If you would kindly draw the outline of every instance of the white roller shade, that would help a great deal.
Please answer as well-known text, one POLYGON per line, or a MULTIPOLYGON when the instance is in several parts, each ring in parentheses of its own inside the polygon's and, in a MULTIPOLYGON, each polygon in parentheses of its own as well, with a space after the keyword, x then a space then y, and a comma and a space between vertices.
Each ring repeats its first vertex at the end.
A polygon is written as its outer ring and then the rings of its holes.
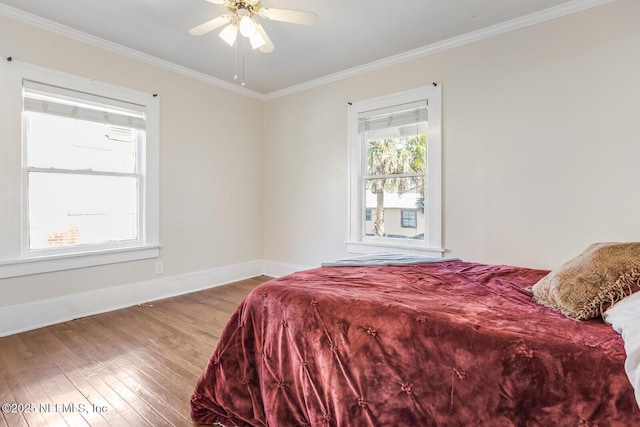
POLYGON ((107 98, 23 79, 23 87, 24 111, 30 111, 114 125, 140 129, 144 129, 146 116, 145 107, 116 99, 107 98))
POLYGON ((427 123, 427 103, 425 99, 424 101, 413 102, 386 108, 362 112, 358 114, 358 129, 359 133, 369 132, 392 128, 398 128, 419 123, 427 123))

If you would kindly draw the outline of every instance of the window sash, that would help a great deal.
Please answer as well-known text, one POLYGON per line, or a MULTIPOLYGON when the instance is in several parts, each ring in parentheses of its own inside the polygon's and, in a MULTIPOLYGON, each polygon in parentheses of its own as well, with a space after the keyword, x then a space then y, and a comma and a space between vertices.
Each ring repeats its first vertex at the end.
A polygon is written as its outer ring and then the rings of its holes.
POLYGON ((142 177, 135 174, 96 173, 89 171, 70 171, 30 168, 27 172, 27 235, 26 252, 41 254, 45 252, 74 251, 76 247, 89 248, 132 246, 141 244, 140 231, 142 226, 140 188, 142 177), (49 203, 47 196, 63 190, 74 189, 80 198, 75 197, 66 198, 57 196, 54 203, 58 208, 41 209, 37 212, 33 210, 32 202, 49 203), (63 245, 56 245, 52 242, 45 244, 51 240, 52 236, 64 234, 74 227, 81 233, 75 242, 63 245), (43 181, 37 182, 47 176, 48 184, 63 185, 63 187, 50 188, 45 197, 33 200, 36 185, 42 185, 43 181), (119 187, 118 203, 103 203, 103 199, 109 195, 109 188, 115 184, 119 187), (93 189, 98 188, 99 200, 92 194, 88 194, 92 189, 77 187, 78 182, 73 179, 78 177, 83 178, 94 186, 93 189), (129 233, 123 231, 125 226, 122 208, 128 205, 134 209, 129 215, 133 215, 132 220, 125 220, 132 228, 129 233), (38 225, 46 233, 46 238, 42 233, 37 240, 38 233, 34 233, 33 225, 38 225), (75 211, 67 211, 68 217, 62 217, 61 206, 75 211), (96 227, 98 216, 103 220, 101 226, 96 227), (119 180, 108 182, 102 178, 116 178, 119 180), (40 217, 44 212, 47 219, 43 223, 40 217), (112 222, 119 219, 120 224, 112 222), (51 222, 57 223, 53 228, 51 222), (110 231, 104 235, 105 230, 110 231), (61 183, 59 178, 64 178, 61 183))
POLYGON ((22 235, 22 257, 26 259, 48 255, 63 255, 96 251, 104 249, 111 249, 140 247, 146 243, 148 235, 146 220, 144 215, 145 205, 145 176, 138 173, 125 173, 94 171, 85 171, 45 168, 24 167, 23 172, 23 219, 24 228, 22 235), (136 211, 135 225, 137 230, 135 239, 106 241, 98 243, 81 244, 47 248, 33 248, 31 242, 31 213, 29 181, 29 174, 53 174, 75 176, 100 177, 109 177, 132 178, 137 182, 136 211))
POLYGON ((23 167, 43 168, 126 173, 141 173, 143 167, 141 160, 146 139, 146 132, 141 129, 107 124, 101 122, 51 115, 45 113, 29 111, 23 111, 22 115, 23 127, 22 133, 23 143, 23 167), (118 131, 131 131, 131 141, 121 141, 117 140, 103 141, 105 131, 109 135, 116 135, 118 131), (59 132, 58 138, 52 139, 50 135, 57 128, 64 128, 67 133, 59 132), (80 125, 72 130, 68 129, 76 124, 80 125), (69 122, 56 122, 61 119, 69 122), (105 127, 95 127, 99 125, 105 124, 105 127), (53 122, 48 121, 52 118, 56 118, 53 122), (129 143, 131 147, 123 147, 129 143), (85 155, 78 155, 84 151, 85 155), (84 127, 90 125, 88 129, 84 127))

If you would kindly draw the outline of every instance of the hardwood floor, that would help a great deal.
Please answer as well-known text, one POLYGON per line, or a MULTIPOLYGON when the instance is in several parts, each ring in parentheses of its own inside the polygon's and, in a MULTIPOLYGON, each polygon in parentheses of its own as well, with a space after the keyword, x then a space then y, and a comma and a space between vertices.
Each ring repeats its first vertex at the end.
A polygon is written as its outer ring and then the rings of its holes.
POLYGON ((11 426, 190 426, 189 401, 197 380, 202 373, 226 322, 236 307, 251 290, 269 278, 258 277, 199 292, 76 320, 11 336, 0 338, 0 404, 5 404, 0 412, 0 427, 11 426))

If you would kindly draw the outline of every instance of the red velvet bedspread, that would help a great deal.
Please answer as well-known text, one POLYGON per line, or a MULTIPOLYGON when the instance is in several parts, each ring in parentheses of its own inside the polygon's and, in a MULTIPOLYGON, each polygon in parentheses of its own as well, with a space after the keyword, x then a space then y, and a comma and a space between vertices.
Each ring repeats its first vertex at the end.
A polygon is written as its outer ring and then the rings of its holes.
POLYGON ((527 426, 640 426, 640 413, 623 366, 625 358, 622 338, 599 318, 585 322, 574 321, 535 303, 524 288, 535 283, 546 271, 451 261, 396 267, 339 267, 314 269, 267 282, 256 288, 234 312, 193 394, 191 403, 192 419, 200 423, 221 423, 227 426, 527 426))

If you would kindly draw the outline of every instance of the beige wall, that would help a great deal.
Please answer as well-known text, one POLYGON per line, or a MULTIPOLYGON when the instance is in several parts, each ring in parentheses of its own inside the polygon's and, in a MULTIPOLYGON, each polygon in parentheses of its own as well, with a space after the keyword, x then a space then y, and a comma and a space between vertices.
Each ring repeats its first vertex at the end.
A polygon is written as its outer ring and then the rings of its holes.
MULTIPOLYGON (((112 53, 4 18, 0 18, 0 56, 10 56, 20 61, 150 93, 158 93, 161 98, 160 223, 161 257, 165 276, 178 275, 262 259, 262 134, 263 102, 157 67, 112 53)), ((155 259, 0 280, 0 307, 12 305, 155 279, 154 268, 155 259)))
POLYGON ((640 172, 640 142, 638 120, 640 113, 640 1, 618 0, 612 3, 416 60, 268 101, 265 110, 265 203, 264 258, 310 266, 345 255, 347 166, 347 101, 356 101, 438 82, 443 82, 444 178, 444 243, 449 255, 472 261, 552 268, 582 250, 591 242, 640 240, 640 228, 638 224, 640 172))

